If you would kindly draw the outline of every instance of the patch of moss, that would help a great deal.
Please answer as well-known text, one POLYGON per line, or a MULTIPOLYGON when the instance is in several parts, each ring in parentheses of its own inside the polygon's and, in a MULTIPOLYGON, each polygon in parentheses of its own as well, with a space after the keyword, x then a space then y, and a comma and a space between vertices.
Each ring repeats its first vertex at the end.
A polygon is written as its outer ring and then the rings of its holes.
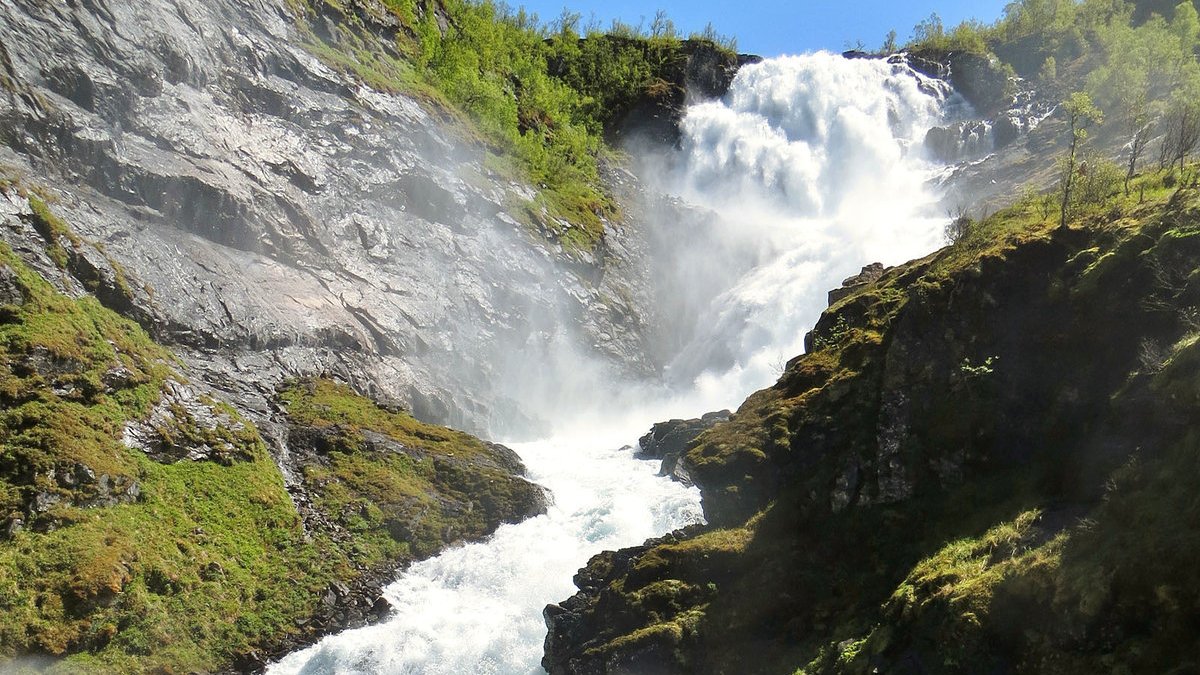
POLYGON ((537 512, 541 507, 541 490, 518 476, 520 464, 498 448, 462 432, 420 422, 403 411, 385 409, 355 393, 348 387, 323 378, 294 381, 279 392, 292 428, 291 447, 311 454, 303 470, 304 485, 315 495, 315 505, 355 534, 364 560, 372 564, 386 559, 425 557, 454 541, 480 539, 503 522, 511 522, 537 512))
POLYGON ((0 329, 0 359, 4 406, 0 418, 0 492, 8 536, 0 544, 0 655, 43 654, 69 657, 51 667, 51 673, 87 670, 216 669, 241 650, 294 629, 293 621, 310 615, 318 592, 345 566, 345 558, 306 540, 279 473, 251 424, 222 439, 237 446, 245 460, 225 466, 206 462, 157 463, 121 443, 125 424, 145 418, 159 401, 167 379, 176 379, 171 355, 151 341, 139 327, 109 311, 91 297, 73 300, 60 295, 7 249, 0 247, 0 264, 12 271, 24 300, 19 306, 9 306, 0 329))
POLYGON ((47 241, 47 253, 59 268, 65 270, 69 262, 69 255, 63 244, 69 245, 77 249, 82 246, 82 241, 62 220, 52 213, 45 201, 37 195, 30 194, 28 201, 33 215, 32 222, 35 228, 47 241))

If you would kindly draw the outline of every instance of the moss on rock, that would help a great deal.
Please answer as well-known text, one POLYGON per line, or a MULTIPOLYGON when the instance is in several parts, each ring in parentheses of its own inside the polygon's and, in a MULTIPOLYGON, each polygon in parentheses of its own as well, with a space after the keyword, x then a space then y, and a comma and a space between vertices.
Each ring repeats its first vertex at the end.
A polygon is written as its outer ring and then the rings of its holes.
POLYGON ((777 385, 752 395, 731 419, 702 434, 683 460, 703 494, 706 515, 721 530, 614 554, 621 566, 580 572, 588 587, 551 619, 550 672, 612 672, 634 665, 649 672, 906 673, 1165 672, 1196 667, 1196 598, 1200 585, 1190 560, 1200 533, 1193 516, 1200 394, 1195 233, 1200 231, 1200 196, 1189 188, 1090 215, 1064 228, 1039 217, 1034 206, 1019 205, 976 224, 959 243, 926 258, 889 270, 877 281, 855 289, 827 310, 808 339, 809 353, 792 360, 777 385), (647 589, 704 589, 659 599, 647 589))

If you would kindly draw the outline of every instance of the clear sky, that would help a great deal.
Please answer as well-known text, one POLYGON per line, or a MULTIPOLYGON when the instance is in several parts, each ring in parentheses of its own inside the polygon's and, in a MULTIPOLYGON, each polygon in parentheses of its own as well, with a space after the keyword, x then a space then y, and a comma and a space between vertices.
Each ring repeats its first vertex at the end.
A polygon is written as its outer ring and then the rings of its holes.
POLYGON ((737 37, 739 51, 767 56, 824 49, 838 51, 851 47, 860 39, 868 48, 878 48, 889 29, 895 29, 902 44, 909 38, 914 25, 936 10, 948 28, 965 19, 974 18, 989 22, 999 17, 1008 0, 793 0, 743 0, 737 1, 691 0, 507 0, 511 7, 523 6, 546 22, 556 19, 565 7, 582 15, 585 25, 593 14, 605 28, 616 18, 635 25, 642 21, 648 27, 658 9, 666 10, 682 34, 701 31, 710 20, 720 34, 737 37))

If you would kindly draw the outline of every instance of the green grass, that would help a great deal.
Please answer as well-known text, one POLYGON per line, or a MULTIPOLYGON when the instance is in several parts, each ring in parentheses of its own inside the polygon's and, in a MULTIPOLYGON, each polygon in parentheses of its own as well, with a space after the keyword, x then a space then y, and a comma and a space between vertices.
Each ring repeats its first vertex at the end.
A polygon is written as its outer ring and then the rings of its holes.
MULTIPOLYGON (((399 26, 394 43, 380 41, 372 17, 378 10, 364 5, 316 0, 292 3, 302 18, 320 9, 338 14, 334 35, 324 39, 306 27, 306 47, 329 66, 353 74, 374 89, 407 93, 442 115, 461 122, 468 141, 479 142, 494 159, 487 164, 508 179, 521 180, 538 187, 539 196, 518 210, 532 232, 559 244, 569 257, 597 251, 607 223, 621 219, 620 209, 599 178, 599 161, 612 153, 605 141, 636 103, 668 94, 667 77, 681 76, 686 59, 683 41, 674 36, 588 34, 586 41, 570 26, 554 33, 531 17, 486 1, 459 0, 419 3, 415 0, 388 0, 382 7, 399 26), (434 17, 434 9, 446 18, 448 29, 443 33, 434 17)), ((708 38, 697 38, 695 44, 706 44, 733 61, 737 55, 708 38)))
MULTIPOLYGON (((0 333, 0 489, 0 506, 7 523, 20 518, 26 526, 0 544, 0 654, 75 654, 53 668, 58 671, 92 670, 129 671, 157 668, 218 668, 240 650, 294 628, 292 621, 310 614, 317 593, 347 561, 306 540, 277 470, 252 425, 246 423, 237 431, 217 429, 224 441, 236 444, 244 460, 224 465, 202 462, 161 465, 121 444, 125 423, 144 418, 160 399, 165 381, 178 378, 171 355, 153 343, 138 326, 105 309, 92 296, 74 300, 61 296, 6 248, 0 248, 0 263, 15 272, 25 303, 4 307, 0 333), (140 496, 112 507, 89 507, 101 476, 115 485, 138 484, 140 496), (27 510, 37 494, 51 494, 60 500, 41 514, 27 510), (96 478, 71 485, 51 477, 74 473, 82 465, 96 478)), ((63 239, 66 228, 40 201, 37 210, 63 239)), ((179 432, 204 442, 204 435, 181 422, 179 432)))
MULTIPOLYGON (((51 657, 49 672, 185 672, 224 670, 240 655, 273 646, 302 631, 331 583, 352 581, 365 571, 387 571, 456 541, 484 537, 500 523, 531 515, 540 503, 539 489, 512 475, 493 448, 464 433, 420 423, 405 413, 387 411, 341 385, 324 380, 299 382, 281 394, 292 429, 328 435, 334 446, 299 469, 326 527, 306 531, 275 463, 255 426, 226 404, 202 395, 192 403, 209 407, 218 424, 202 427, 183 404, 164 400, 173 383, 184 384, 177 360, 136 325, 103 306, 95 297, 67 298, 1 244, 0 267, 21 298, 0 308, 0 670, 25 668, 11 657, 51 657), (164 447, 209 447, 213 461, 158 462, 122 442, 126 426, 144 424, 164 447), (372 433, 389 440, 386 449, 367 439, 372 433)), ((67 252, 66 272, 74 266, 69 252, 84 245, 39 197, 29 198, 48 249, 67 252)))

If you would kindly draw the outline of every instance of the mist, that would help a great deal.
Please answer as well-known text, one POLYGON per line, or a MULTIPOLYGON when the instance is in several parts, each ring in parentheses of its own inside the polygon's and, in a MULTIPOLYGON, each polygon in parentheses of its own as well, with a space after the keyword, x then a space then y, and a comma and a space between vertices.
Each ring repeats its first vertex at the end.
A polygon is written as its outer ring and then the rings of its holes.
POLYGON ((850 60, 828 52, 769 60, 742 68, 725 99, 694 103, 683 120, 681 150, 634 146, 636 170, 652 191, 639 210, 646 215, 656 329, 650 331, 654 352, 665 355, 659 379, 629 380, 567 339, 541 345, 531 361, 508 365, 509 372, 537 372, 521 383, 527 405, 552 420, 555 432, 585 428, 589 419, 610 430, 624 410, 642 422, 736 406, 750 393, 775 381, 787 360, 803 352, 803 338, 826 305, 826 292, 870 262, 894 265, 931 252, 941 245, 946 218, 934 180, 942 166, 928 157, 922 144, 927 131, 961 110, 962 103, 943 82, 921 76, 906 65, 879 60, 850 60))

